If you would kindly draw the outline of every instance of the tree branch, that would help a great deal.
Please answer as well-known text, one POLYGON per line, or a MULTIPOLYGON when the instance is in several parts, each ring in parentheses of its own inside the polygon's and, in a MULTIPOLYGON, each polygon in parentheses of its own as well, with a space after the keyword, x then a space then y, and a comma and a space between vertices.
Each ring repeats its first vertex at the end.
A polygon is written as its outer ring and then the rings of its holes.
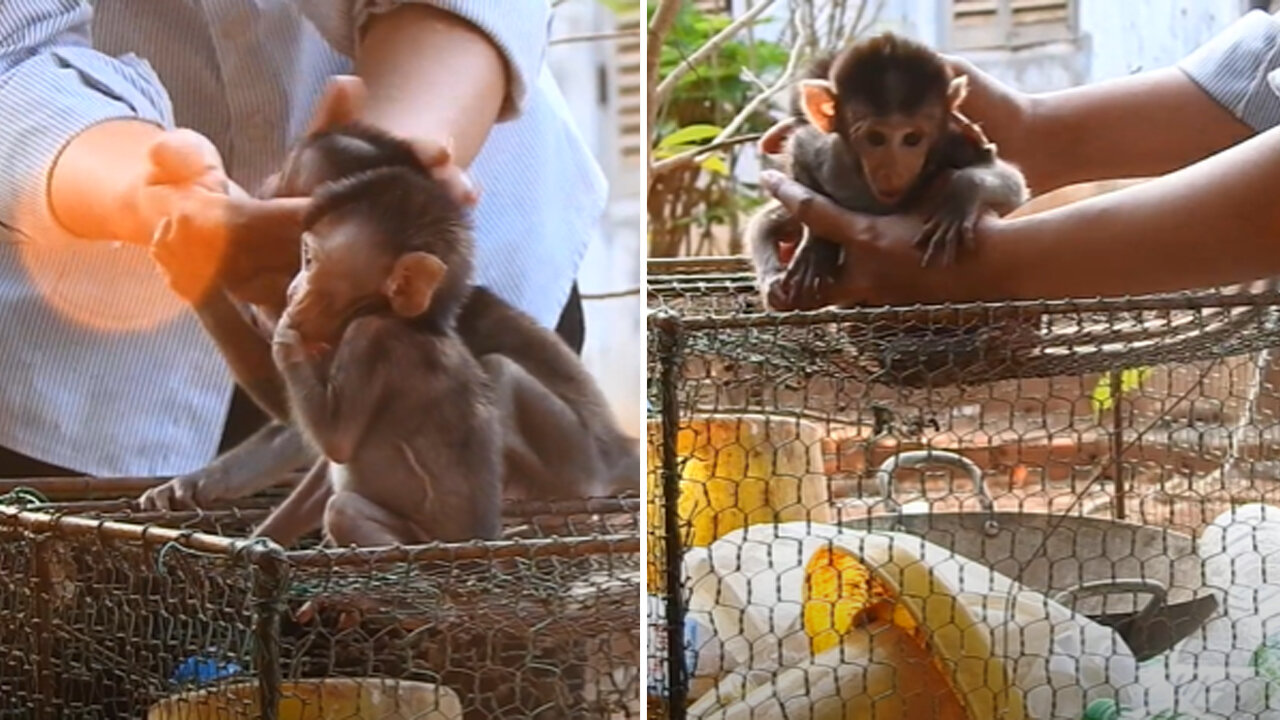
POLYGON ((649 26, 646 53, 647 111, 647 137, 646 148, 652 148, 657 114, 657 77, 663 43, 674 24, 683 0, 660 0, 649 26))
POLYGON ((723 139, 717 139, 705 145, 694 148, 653 163, 649 170, 650 178, 688 165, 699 160, 703 156, 712 152, 745 143, 756 141, 763 137, 763 133, 756 133, 723 139))
POLYGON ((768 8, 774 4, 777 0, 763 0, 735 20, 687 58, 659 83, 656 92, 658 102, 665 102, 680 79, 697 64, 716 51, 725 43, 744 29, 768 8))

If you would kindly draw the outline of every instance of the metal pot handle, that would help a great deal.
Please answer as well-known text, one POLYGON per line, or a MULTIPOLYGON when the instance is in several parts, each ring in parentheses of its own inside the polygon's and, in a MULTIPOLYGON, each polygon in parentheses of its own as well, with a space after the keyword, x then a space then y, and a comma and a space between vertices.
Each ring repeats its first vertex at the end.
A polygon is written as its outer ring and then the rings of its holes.
POLYGON ((957 468, 968 474, 974 485, 980 503, 989 516, 984 529, 989 536, 998 533, 999 527, 994 517, 994 504, 987 490, 983 473, 980 467, 970 459, 958 453, 942 450, 927 449, 901 452, 895 453, 880 464, 876 471, 876 480, 886 508, 891 512, 902 513, 902 507, 893 496, 893 474, 900 467, 914 468, 930 465, 939 465, 957 468))
POLYGON ((1099 580, 1082 583, 1054 593, 1051 598, 1058 603, 1066 606, 1068 600, 1082 596, 1145 593, 1151 595, 1151 599, 1135 616, 1141 619, 1151 615, 1166 604, 1168 588, 1158 581, 1140 578, 1120 578, 1099 580))

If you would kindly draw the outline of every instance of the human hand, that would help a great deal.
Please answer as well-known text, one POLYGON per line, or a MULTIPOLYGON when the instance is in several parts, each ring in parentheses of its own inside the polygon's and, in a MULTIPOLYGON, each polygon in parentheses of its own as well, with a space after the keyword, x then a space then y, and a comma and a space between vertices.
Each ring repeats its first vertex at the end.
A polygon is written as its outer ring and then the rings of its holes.
POLYGON ((967 76, 968 82, 968 92, 959 109, 965 117, 980 125, 983 132, 990 141, 997 145, 1001 156, 1018 164, 1035 146, 1031 121, 1034 114, 1035 102, 1032 96, 1014 89, 983 71, 967 59, 954 56, 942 56, 954 74, 967 76))
MULTIPOLYGON (((777 171, 763 171, 760 178, 762 187, 776 198, 790 214, 819 236, 841 244, 845 251, 840 277, 834 286, 824 290, 824 302, 839 306, 920 303, 963 299, 966 273, 961 267, 922 267, 920 250, 915 246, 924 226, 923 218, 915 215, 875 216, 851 212, 777 171)), ((993 220, 983 218, 978 226, 993 220)))
MULTIPOLYGON (((306 134, 314 134, 338 127, 345 124, 360 121, 364 113, 367 92, 360 77, 340 75, 331 79, 318 105, 306 134)), ((420 161, 457 201, 466 207, 472 207, 478 200, 478 191, 464 170, 453 162, 453 150, 451 141, 425 138, 402 138, 413 147, 420 161)), ((280 191, 280 173, 274 173, 264 184, 261 195, 276 196, 280 191)))
POLYGON ((297 268, 297 240, 305 204, 294 201, 268 205, 249 196, 228 180, 219 153, 208 139, 192 130, 180 129, 163 134, 149 149, 150 170, 136 195, 137 233, 150 232, 145 239, 174 292, 194 303, 217 285, 248 302, 261 302, 274 298, 297 268))

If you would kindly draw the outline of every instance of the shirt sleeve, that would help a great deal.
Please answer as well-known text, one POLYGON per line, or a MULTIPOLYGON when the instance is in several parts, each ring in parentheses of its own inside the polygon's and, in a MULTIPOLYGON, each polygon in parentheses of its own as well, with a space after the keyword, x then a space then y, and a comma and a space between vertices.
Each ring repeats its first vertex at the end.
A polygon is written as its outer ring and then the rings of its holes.
POLYGON ((49 213, 46 185, 51 164, 67 142, 88 127, 111 119, 134 118, 169 127, 173 125, 172 107, 160 80, 146 62, 130 54, 114 58, 93 50, 90 41, 92 11, 89 3, 52 0, 3 0, 0 4, 0 168, 0 221, 34 236, 54 226, 49 213))
POLYGON ((1178 67, 1215 100, 1256 131, 1260 132, 1280 124, 1280 96, 1268 81, 1268 76, 1280 69, 1280 19, 1262 11, 1252 11, 1180 62, 1178 67))
POLYGON ((498 119, 509 120, 519 115, 530 90, 537 82, 545 60, 551 19, 550 4, 545 0, 378 0, 299 0, 303 11, 336 50, 350 57, 355 56, 359 31, 372 15, 384 13, 410 2, 427 5, 449 12, 467 21, 486 34, 503 55, 508 69, 508 92, 498 119))

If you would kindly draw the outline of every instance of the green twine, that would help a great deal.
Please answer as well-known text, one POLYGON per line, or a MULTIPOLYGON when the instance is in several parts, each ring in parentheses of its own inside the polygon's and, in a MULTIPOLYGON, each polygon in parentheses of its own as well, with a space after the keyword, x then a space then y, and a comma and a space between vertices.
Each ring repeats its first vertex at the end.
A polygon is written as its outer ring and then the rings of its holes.
POLYGON ((34 505, 43 505, 49 502, 48 498, 32 488, 20 486, 7 493, 0 495, 0 504, 7 505, 13 505, 21 507, 28 507, 34 505))

